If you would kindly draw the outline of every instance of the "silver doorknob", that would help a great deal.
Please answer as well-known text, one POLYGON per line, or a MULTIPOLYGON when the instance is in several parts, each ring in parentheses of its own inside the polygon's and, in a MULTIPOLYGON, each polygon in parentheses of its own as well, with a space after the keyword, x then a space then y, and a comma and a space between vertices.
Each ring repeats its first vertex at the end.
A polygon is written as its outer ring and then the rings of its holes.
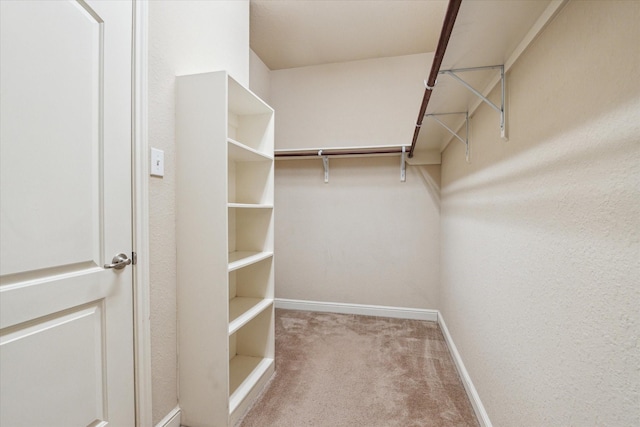
POLYGON ((104 267, 106 269, 117 269, 119 270, 124 268, 132 262, 125 253, 120 253, 113 257, 112 262, 111 264, 105 264, 104 267))

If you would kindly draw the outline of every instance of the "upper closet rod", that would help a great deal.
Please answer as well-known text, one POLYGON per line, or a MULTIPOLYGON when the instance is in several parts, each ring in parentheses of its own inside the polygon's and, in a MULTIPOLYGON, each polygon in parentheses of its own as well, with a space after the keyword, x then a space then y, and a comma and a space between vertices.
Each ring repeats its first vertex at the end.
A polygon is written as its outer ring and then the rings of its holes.
POLYGON ((426 83, 426 87, 418 117, 409 154, 409 158, 413 157, 414 151, 419 133, 426 111, 443 59, 462 0, 450 0, 448 5, 436 51, 434 57, 429 77, 426 83))
POLYGON ((347 156, 397 154, 402 154, 406 149, 402 146, 381 146, 379 147, 359 147, 337 148, 315 149, 291 149, 275 150, 274 155, 276 158, 297 157, 330 156, 347 156))

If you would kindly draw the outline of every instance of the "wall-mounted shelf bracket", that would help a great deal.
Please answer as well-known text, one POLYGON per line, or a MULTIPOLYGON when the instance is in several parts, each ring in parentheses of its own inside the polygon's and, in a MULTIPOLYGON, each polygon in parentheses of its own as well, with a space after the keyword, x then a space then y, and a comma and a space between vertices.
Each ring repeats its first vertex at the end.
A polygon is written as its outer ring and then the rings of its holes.
POLYGON ((405 158, 406 154, 406 148, 404 145, 402 148, 401 158, 400 169, 400 181, 402 182, 406 182, 406 163, 405 158))
POLYGON ((468 112, 454 112, 451 113, 425 114, 424 118, 431 118, 441 125, 444 128, 453 136, 459 140, 465 145, 466 149, 465 154, 466 160, 468 163, 470 159, 469 140, 469 117, 468 112), (465 137, 463 138, 457 133, 448 126, 441 120, 436 116, 444 116, 446 115, 464 115, 465 119, 465 137))
POLYGON ((329 159, 327 155, 322 156, 322 150, 318 150, 318 156, 322 157, 324 172, 324 182, 327 183, 329 182, 329 159))
POLYGON ((505 80, 504 65, 499 65, 495 66, 490 66, 466 68, 446 70, 442 70, 438 73, 449 75, 478 97, 484 102, 500 114, 500 121, 501 137, 506 138, 505 107, 505 80), (490 69, 497 69, 500 71, 501 87, 501 105, 500 107, 495 104, 480 92, 474 88, 459 76, 456 74, 461 72, 482 71, 490 69))

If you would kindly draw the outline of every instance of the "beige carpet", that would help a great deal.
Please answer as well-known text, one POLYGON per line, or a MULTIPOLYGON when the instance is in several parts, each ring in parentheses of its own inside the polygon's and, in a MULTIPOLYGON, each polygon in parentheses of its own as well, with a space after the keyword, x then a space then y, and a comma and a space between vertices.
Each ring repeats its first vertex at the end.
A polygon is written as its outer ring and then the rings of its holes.
POLYGON ((365 427, 384 426, 479 426, 437 323, 429 322, 327 313, 280 310, 276 312, 276 374, 266 389, 240 423, 241 427, 361 426, 365 427))

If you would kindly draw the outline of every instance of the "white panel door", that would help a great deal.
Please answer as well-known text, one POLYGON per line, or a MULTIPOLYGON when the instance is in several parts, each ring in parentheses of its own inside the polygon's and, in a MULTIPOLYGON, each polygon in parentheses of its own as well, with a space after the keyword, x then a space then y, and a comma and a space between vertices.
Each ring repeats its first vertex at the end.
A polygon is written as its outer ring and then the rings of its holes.
POLYGON ((130 258, 132 245, 131 149, 132 1, 0 1, 0 425, 4 427, 23 426, 131 426, 135 424, 133 357, 132 265, 121 269, 105 268, 116 254, 123 252, 130 258))

